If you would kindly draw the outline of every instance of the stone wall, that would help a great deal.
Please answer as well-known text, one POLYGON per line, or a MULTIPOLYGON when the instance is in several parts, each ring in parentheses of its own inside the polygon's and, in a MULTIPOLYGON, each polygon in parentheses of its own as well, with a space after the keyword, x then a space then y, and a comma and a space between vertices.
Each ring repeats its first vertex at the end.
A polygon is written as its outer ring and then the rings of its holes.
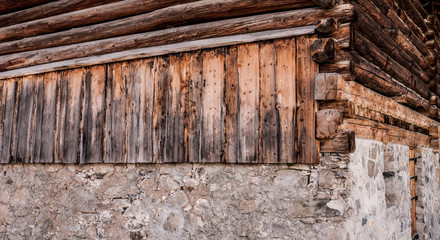
POLYGON ((345 188, 348 156, 329 155, 322 158, 322 163, 316 167, 304 165, 210 165, 192 164, 168 165, 75 165, 4 165, 0 167, 0 239, 194 239, 340 239, 340 231, 343 227, 347 207, 345 199, 348 193, 345 188))
MULTIPOLYGON (((114 165, 106 164, 84 165, 0 165, 0 239, 410 239, 411 235, 408 147, 400 145, 357 139, 356 152, 348 155, 323 154, 319 165, 236 165, 206 164, 114 165)), ((418 181, 420 219, 423 219, 421 236, 427 239, 438 239, 439 223, 438 161, 433 161, 439 157, 429 149, 422 149, 417 153, 423 156, 417 165, 423 181, 418 181)))

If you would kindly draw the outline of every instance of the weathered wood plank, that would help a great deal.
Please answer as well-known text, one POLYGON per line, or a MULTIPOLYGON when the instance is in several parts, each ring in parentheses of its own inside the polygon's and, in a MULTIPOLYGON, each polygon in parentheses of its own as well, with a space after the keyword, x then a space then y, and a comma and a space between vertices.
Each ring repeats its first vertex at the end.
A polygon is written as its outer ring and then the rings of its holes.
POLYGON ((318 163, 319 161, 317 142, 315 138, 315 120, 316 104, 314 100, 314 86, 315 82, 314 80, 315 76, 318 72, 318 65, 312 60, 310 48, 313 41, 317 37, 313 36, 301 36, 296 38, 296 44, 297 54, 296 58, 297 62, 297 74, 296 72, 297 80, 297 99, 299 106, 297 112, 296 124, 297 133, 296 144, 298 157, 296 161, 298 163, 318 163))
POLYGON ((186 108, 185 99, 187 88, 187 83, 185 78, 187 73, 187 66, 190 60, 184 55, 179 56, 173 54, 170 58, 170 80, 167 101, 166 131, 165 146, 165 155, 164 162, 185 162, 185 106, 186 108))
MULTIPOLYGON (((342 23, 349 20, 353 17, 351 5, 345 4, 330 10, 325 10, 313 8, 290 11, 279 13, 275 13, 224 20, 213 22, 197 24, 169 29, 105 39, 58 47, 48 48, 44 50, 37 50, 3 56, 0 62, 0 71, 4 71, 31 66, 70 59, 92 56, 121 51, 129 49, 141 48, 201 39, 212 37, 217 37, 271 30, 283 29, 301 26, 306 26, 313 25, 318 18, 329 17, 339 17, 342 23)), ((2 45, 1 49, 16 48, 16 43, 10 46, 6 46, 2 45)), ((54 39, 58 40, 64 38, 57 34, 54 39)), ((49 41, 45 38, 38 46, 49 41)), ((31 43, 37 42, 36 39, 31 39, 31 43)), ((81 38, 85 41, 82 37, 88 34, 80 34, 81 38)), ((94 32, 100 32, 96 29, 93 29, 94 32)), ((112 28, 112 32, 116 30, 112 28)))
MULTIPOLYGON (((276 60, 276 107, 279 117, 279 148, 279 161, 283 163, 294 163, 296 158, 295 153, 295 146, 297 143, 297 139, 295 136, 295 129, 298 121, 294 119, 297 112, 297 93, 298 79, 296 69, 297 60, 298 56, 296 56, 296 44, 295 39, 275 40, 276 60)), ((312 67, 309 71, 313 71, 312 67)))
POLYGON ((188 86, 188 94, 186 106, 187 108, 187 125, 186 127, 187 141, 186 145, 187 149, 187 158, 186 156, 188 162, 200 162, 200 149, 201 113, 201 98, 203 83, 202 75, 203 65, 203 56, 200 51, 195 52, 186 54, 189 60, 188 76, 187 74, 186 79, 188 86))
MULTIPOLYGON (((259 163, 277 163, 279 159, 279 149, 280 139, 278 135, 280 131, 280 126, 279 122, 280 120, 279 111, 277 111, 277 80, 278 72, 275 71, 275 67, 278 62, 277 61, 280 56, 275 50, 275 43, 271 41, 260 43, 260 46, 260 84, 259 82, 260 90, 259 113, 259 163)), ((277 70, 282 68, 277 66, 277 70)))
POLYGON ((225 69, 225 57, 223 48, 218 48, 220 49, 203 51, 203 82, 201 104, 201 156, 201 162, 222 162, 224 155, 224 103, 223 105, 224 93, 225 69))
POLYGON ((166 129, 167 100, 168 95, 170 78, 169 74, 169 57, 156 57, 155 60, 155 66, 154 95, 153 118, 153 162, 158 163, 163 162, 165 154, 164 151, 166 151, 165 147, 166 129))
POLYGON ((140 84, 140 89, 141 89, 139 97, 140 98, 139 129, 133 129, 130 131, 139 131, 138 139, 138 143, 140 147, 139 156, 136 162, 148 163, 152 162, 153 158, 153 137, 152 133, 153 115, 154 84, 154 57, 149 59, 144 59, 139 61, 137 72, 139 72, 140 84))
POLYGON ((125 80, 122 76, 122 62, 109 64, 107 65, 106 108, 104 144, 104 163, 121 163, 125 162, 125 153, 126 149, 125 144, 125 137, 126 119, 125 115, 126 109, 126 85, 125 80))
POLYGON ((139 61, 128 61, 122 63, 123 74, 123 78, 125 82, 126 86, 126 130, 125 134, 126 138, 126 163, 134 163, 138 161, 139 153, 141 146, 139 139, 140 136, 142 136, 142 129, 139 129, 140 125, 140 111, 141 113, 140 102, 141 104, 140 95, 142 90, 140 87, 141 83, 139 67, 139 61))
POLYGON ((57 91, 58 77, 58 72, 53 72, 51 73, 47 73, 39 77, 37 81, 37 99, 35 112, 32 146, 33 150, 32 155, 32 163, 50 163, 54 162, 55 136, 57 91))
POLYGON ((85 69, 85 78, 83 84, 83 94, 82 111, 81 130, 80 163, 99 163, 103 162, 104 148, 104 137, 105 115, 105 95, 106 69, 106 65, 99 65, 85 69))
POLYGON ((82 87, 84 79, 84 69, 75 69, 72 70, 60 72, 59 81, 59 91, 57 121, 57 130, 56 151, 58 155, 54 162, 67 163, 78 163, 80 154, 80 131, 81 109, 83 96, 82 87))
POLYGON ((249 44, 239 45, 237 51, 237 57, 239 93, 239 102, 238 100, 239 107, 238 116, 240 124, 238 129, 239 137, 239 157, 237 162, 242 163, 254 163, 258 161, 258 132, 259 120, 258 116, 259 98, 259 46, 255 43, 251 43, 249 44))
POLYGON ((15 105, 16 103, 16 99, 17 83, 16 79, 10 79, 2 82, 2 99, 1 97, 2 114, 1 118, 2 130, 0 152, 0 163, 9 163, 11 154, 12 132, 15 105))
POLYGON ((30 146, 31 142, 31 128, 35 91, 35 86, 36 76, 30 75, 20 80, 18 84, 17 102, 16 109, 16 117, 14 117, 15 122, 14 124, 15 126, 13 130, 14 132, 14 138, 13 147, 12 162, 17 163, 29 163, 31 159, 31 150, 30 146))
POLYGON ((226 48, 225 67, 225 134, 225 162, 230 163, 236 163, 238 159, 239 150, 238 135, 238 128, 239 124, 238 120, 238 116, 239 104, 238 106, 239 94, 238 89, 239 85, 238 80, 237 51, 237 46, 236 45, 226 48))

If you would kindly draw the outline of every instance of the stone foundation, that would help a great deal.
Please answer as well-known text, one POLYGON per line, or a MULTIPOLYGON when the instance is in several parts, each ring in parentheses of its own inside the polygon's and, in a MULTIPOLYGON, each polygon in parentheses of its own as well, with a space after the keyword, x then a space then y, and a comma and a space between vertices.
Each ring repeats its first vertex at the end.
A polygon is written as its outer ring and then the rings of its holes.
MULTIPOLYGON (((219 164, 103 165, 0 165, 0 239, 410 239, 411 230, 408 155, 408 147, 392 144, 385 145, 379 142, 357 139, 357 151, 349 155, 327 154, 321 156, 321 162, 318 166, 298 165, 228 165, 219 164)), ((417 187, 420 193, 418 210, 422 238, 438 240, 439 226, 438 155, 433 153, 431 149, 418 149, 422 158, 418 163, 420 175, 417 187)))

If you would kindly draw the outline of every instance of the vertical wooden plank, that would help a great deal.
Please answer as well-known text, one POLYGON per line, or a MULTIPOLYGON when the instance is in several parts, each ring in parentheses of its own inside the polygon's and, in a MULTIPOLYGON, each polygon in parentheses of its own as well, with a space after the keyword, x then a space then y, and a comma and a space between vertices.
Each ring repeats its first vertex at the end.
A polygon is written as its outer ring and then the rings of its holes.
POLYGON ((238 46, 237 59, 239 78, 239 156, 238 162, 243 163, 255 163, 258 159, 258 127, 259 123, 258 116, 259 94, 259 45, 254 43, 240 45, 238 46))
POLYGON ((188 162, 200 162, 200 150, 201 108, 202 76, 203 60, 203 56, 200 51, 195 52, 187 54, 187 57, 189 61, 188 72, 186 79, 188 85, 187 110, 187 124, 186 129, 187 141, 186 145, 187 157, 188 162))
MULTIPOLYGON (((413 236, 417 233, 416 222, 416 199, 412 199, 411 202, 411 236, 413 236)), ((416 192, 415 179, 410 179, 410 190, 411 198, 416 195, 416 192)), ((415 161, 409 161, 410 177, 410 178, 414 176, 415 176, 415 161)), ((410 148, 409 153, 409 157, 410 159, 415 157, 415 150, 410 148)))
MULTIPOLYGON (((293 163, 295 160, 295 124, 296 102, 296 90, 295 67, 296 62, 295 55, 295 39, 290 38, 286 39, 275 40, 276 62, 276 84, 277 88, 276 95, 276 103, 279 116, 280 132, 279 141, 279 162, 284 163, 293 163)), ((307 97, 313 97, 313 93, 312 95, 307 95, 307 97)), ((309 71, 307 68, 305 71, 309 71)), ((307 91, 310 91, 309 87, 307 91)))
POLYGON ((125 95, 126 91, 125 82, 122 76, 122 62, 109 64, 107 66, 106 102, 105 132, 104 135, 104 163, 123 163, 125 160, 125 120, 126 102, 125 95))
POLYGON ((224 135, 223 125, 224 121, 224 106, 223 101, 224 93, 225 63, 224 48, 218 48, 220 49, 205 51, 203 53, 203 81, 201 105, 201 162, 222 162, 223 155, 224 135))
POLYGON ((297 66, 297 99, 298 105, 296 121, 297 125, 297 146, 296 150, 298 158, 296 160, 297 163, 302 163, 306 164, 317 163, 319 162, 318 147, 315 137, 315 120, 316 104, 314 100, 314 76, 318 73, 319 69, 316 63, 312 60, 310 47, 316 36, 301 36, 296 38, 296 46, 297 54, 296 58, 297 66))
POLYGON ((172 55, 169 60, 170 62, 170 80, 167 101, 167 107, 165 149, 166 149, 164 162, 185 162, 185 148, 184 144, 185 136, 185 99, 187 88, 185 79, 186 75, 186 68, 188 60, 185 55, 180 56, 172 55))
POLYGON ((152 121, 153 123, 153 109, 154 87, 154 58, 148 58, 150 59, 140 60, 138 69, 140 81, 140 97, 139 132, 138 140, 140 147, 139 156, 137 162, 149 163, 152 162, 153 154, 152 121))
POLYGON ((238 128, 239 124, 238 119, 238 102, 239 98, 238 87, 238 77, 237 54, 237 45, 229 47, 226 51, 225 66, 225 132, 225 161, 228 163, 236 163, 238 160, 238 145, 239 147, 238 138, 238 128))
POLYGON ((140 62, 138 61, 129 61, 123 63, 123 77, 126 83, 126 144, 127 152, 126 163, 134 163, 138 161, 141 144, 139 140, 140 135, 142 135, 141 129, 139 129, 140 123, 140 105, 141 101, 140 99, 141 85, 140 68, 139 70, 140 62))
MULTIPOLYGON (((276 88, 277 84, 276 79, 275 66, 278 55, 276 55, 275 50, 274 41, 262 42, 260 45, 260 75, 261 73, 260 84, 259 119, 259 163, 277 163, 279 159, 278 153, 279 149, 279 140, 278 135, 280 128, 279 124, 280 118, 276 106, 277 101, 276 88)), ((280 89, 281 93, 285 89, 280 89)))
POLYGON ((1 120, 3 129, 1 139, 2 139, 0 153, 0 159, 1 163, 9 163, 11 154, 12 133, 13 125, 14 113, 16 101, 16 93, 18 84, 16 79, 7 80, 3 83, 2 96, 2 100, 1 104, 3 109, 2 113, 3 112, 1 120))
POLYGON ((4 95, 3 90, 5 89, 4 85, 6 81, 0 81, 0 163, 2 163, 3 162, 2 157, 3 139, 4 132, 3 123, 5 112, 5 106, 4 95))
POLYGON ((59 98, 57 120, 57 138, 56 149, 57 157, 56 162, 69 163, 79 163, 80 145, 80 129, 81 107, 83 96, 82 89, 84 73, 84 69, 80 68, 61 72, 60 71, 59 80, 59 98))
POLYGON ((36 106, 34 120, 34 125, 32 137, 32 163, 50 163, 54 162, 55 125, 56 113, 57 86, 58 78, 58 73, 54 72, 47 73, 40 76, 37 81, 37 93, 36 106))
POLYGON ((84 95, 82 103, 82 123, 81 140, 80 153, 81 151, 80 163, 99 163, 103 162, 103 155, 105 115, 105 93, 106 71, 106 65, 99 65, 97 66, 89 67, 84 69, 85 73, 85 78, 83 84, 83 89, 84 95))
POLYGON ((35 84, 36 76, 34 75, 24 77, 20 82, 18 90, 17 99, 16 114, 17 114, 15 126, 15 132, 14 137, 12 162, 19 163, 29 163, 31 158, 31 150, 30 146, 31 134, 31 124, 34 101, 35 89, 35 84))
POLYGON ((168 57, 156 57, 155 60, 155 82, 154 95, 153 118, 153 162, 159 163, 164 161, 164 154, 165 148, 164 148, 166 133, 166 127, 167 101, 169 82, 169 61, 168 57))

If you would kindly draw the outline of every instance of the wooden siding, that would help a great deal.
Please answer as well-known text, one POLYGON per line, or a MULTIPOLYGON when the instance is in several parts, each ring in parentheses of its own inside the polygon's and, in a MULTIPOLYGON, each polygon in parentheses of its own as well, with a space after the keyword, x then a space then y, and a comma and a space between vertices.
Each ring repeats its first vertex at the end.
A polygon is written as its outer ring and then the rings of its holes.
POLYGON ((1 82, 1 163, 8 163, 175 163, 180 162, 229 163, 317 163, 318 157, 314 129, 315 104, 313 100, 314 76, 318 68, 311 57, 310 48, 315 36, 300 37, 250 43, 225 47, 94 66, 11 79, 1 82))

